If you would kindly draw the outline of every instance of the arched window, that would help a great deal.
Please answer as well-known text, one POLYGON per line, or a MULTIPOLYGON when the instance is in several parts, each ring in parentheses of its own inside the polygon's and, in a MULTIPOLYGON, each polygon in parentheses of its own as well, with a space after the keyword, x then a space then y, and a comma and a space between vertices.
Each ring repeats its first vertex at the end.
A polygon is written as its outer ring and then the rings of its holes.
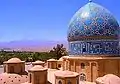
POLYGON ((58 64, 58 68, 61 68, 61 64, 58 64))
POLYGON ((81 69, 85 69, 85 64, 83 63, 81 63, 81 69))
POLYGON ((80 81, 86 81, 86 75, 83 73, 81 73, 80 76, 80 81))
POLYGON ((70 80, 69 79, 67 84, 72 84, 70 80))
POLYGON ((61 80, 60 82, 59 80, 58 84, 62 84, 61 80))

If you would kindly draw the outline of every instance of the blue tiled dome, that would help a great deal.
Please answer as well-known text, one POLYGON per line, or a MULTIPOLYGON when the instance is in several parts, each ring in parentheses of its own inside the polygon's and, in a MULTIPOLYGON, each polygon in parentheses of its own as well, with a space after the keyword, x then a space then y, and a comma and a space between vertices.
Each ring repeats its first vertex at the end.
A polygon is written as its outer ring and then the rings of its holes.
POLYGON ((119 27, 118 23, 114 17, 108 10, 101 6, 95 3, 91 2, 87 4, 78 10, 71 20, 69 25, 68 36, 68 41, 77 41, 86 39, 90 40, 88 39, 103 39, 110 38, 114 39, 118 38, 119 34, 119 27))
POLYGON ((95 3, 91 2, 90 2, 84 6, 78 10, 78 11, 73 17, 70 22, 68 32, 69 51, 69 55, 72 56, 77 56, 75 55, 81 56, 86 55, 84 56, 94 55, 113 56, 117 55, 118 56, 120 55, 119 42, 120 44, 119 39, 120 34, 119 32, 120 30, 119 25, 115 18, 114 17, 108 10, 101 6, 95 3))

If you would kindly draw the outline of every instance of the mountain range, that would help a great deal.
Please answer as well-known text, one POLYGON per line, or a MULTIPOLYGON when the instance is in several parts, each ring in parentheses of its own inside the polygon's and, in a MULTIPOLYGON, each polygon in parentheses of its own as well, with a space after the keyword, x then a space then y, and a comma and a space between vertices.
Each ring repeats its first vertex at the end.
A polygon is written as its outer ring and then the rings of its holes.
POLYGON ((16 50, 23 51, 31 51, 42 52, 51 50, 52 48, 58 44, 64 44, 64 47, 67 48, 68 48, 68 44, 67 41, 47 41, 49 40, 45 41, 41 40, 43 41, 37 41, 33 40, 35 41, 31 40, 21 40, 23 41, 18 41, 4 42, 0 42, 0 49, 9 50, 13 50, 18 51, 16 50))

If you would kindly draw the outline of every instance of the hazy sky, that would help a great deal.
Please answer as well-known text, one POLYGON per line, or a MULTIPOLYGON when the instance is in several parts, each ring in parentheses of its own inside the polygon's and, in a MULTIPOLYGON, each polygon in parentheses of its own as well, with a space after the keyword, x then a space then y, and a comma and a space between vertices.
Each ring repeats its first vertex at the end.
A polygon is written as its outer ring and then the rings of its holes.
MULTIPOLYGON (((69 22, 74 13, 81 7, 88 3, 88 0, 0 0, 0 41, 4 42, 8 41, 27 40, 66 40, 68 25, 69 22)), ((93 2, 97 3, 103 6, 113 13, 117 20, 120 21, 120 0, 93 0, 93 2)))

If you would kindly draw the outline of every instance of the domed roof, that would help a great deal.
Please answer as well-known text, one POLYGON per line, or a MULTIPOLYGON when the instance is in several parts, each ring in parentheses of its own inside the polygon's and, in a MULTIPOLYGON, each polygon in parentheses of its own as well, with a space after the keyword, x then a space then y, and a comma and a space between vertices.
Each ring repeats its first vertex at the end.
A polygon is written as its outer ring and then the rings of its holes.
POLYGON ((119 33, 120 30, 119 25, 115 18, 114 17, 108 10, 101 6, 95 3, 91 2, 90 2, 78 10, 71 20, 69 25, 68 34, 68 41, 78 41, 82 40, 99 39, 118 39, 119 33))
POLYGON ((49 61, 58 61, 56 60, 52 58, 53 59, 46 60, 49 61))
POLYGON ((38 60, 36 61, 31 63, 36 64, 44 64, 45 62, 38 60))
POLYGON ((30 71, 37 71, 48 70, 45 68, 40 65, 36 65, 29 70, 30 71))
POLYGON ((112 74, 108 74, 102 77, 97 78, 96 81, 97 83, 104 84, 120 84, 120 78, 117 76, 112 74))
POLYGON ((66 70, 67 71, 62 71, 60 70, 55 72, 55 76, 64 77, 74 77, 80 75, 78 73, 66 70))
POLYGON ((7 63, 18 63, 23 62, 18 58, 12 58, 8 60, 7 63))

